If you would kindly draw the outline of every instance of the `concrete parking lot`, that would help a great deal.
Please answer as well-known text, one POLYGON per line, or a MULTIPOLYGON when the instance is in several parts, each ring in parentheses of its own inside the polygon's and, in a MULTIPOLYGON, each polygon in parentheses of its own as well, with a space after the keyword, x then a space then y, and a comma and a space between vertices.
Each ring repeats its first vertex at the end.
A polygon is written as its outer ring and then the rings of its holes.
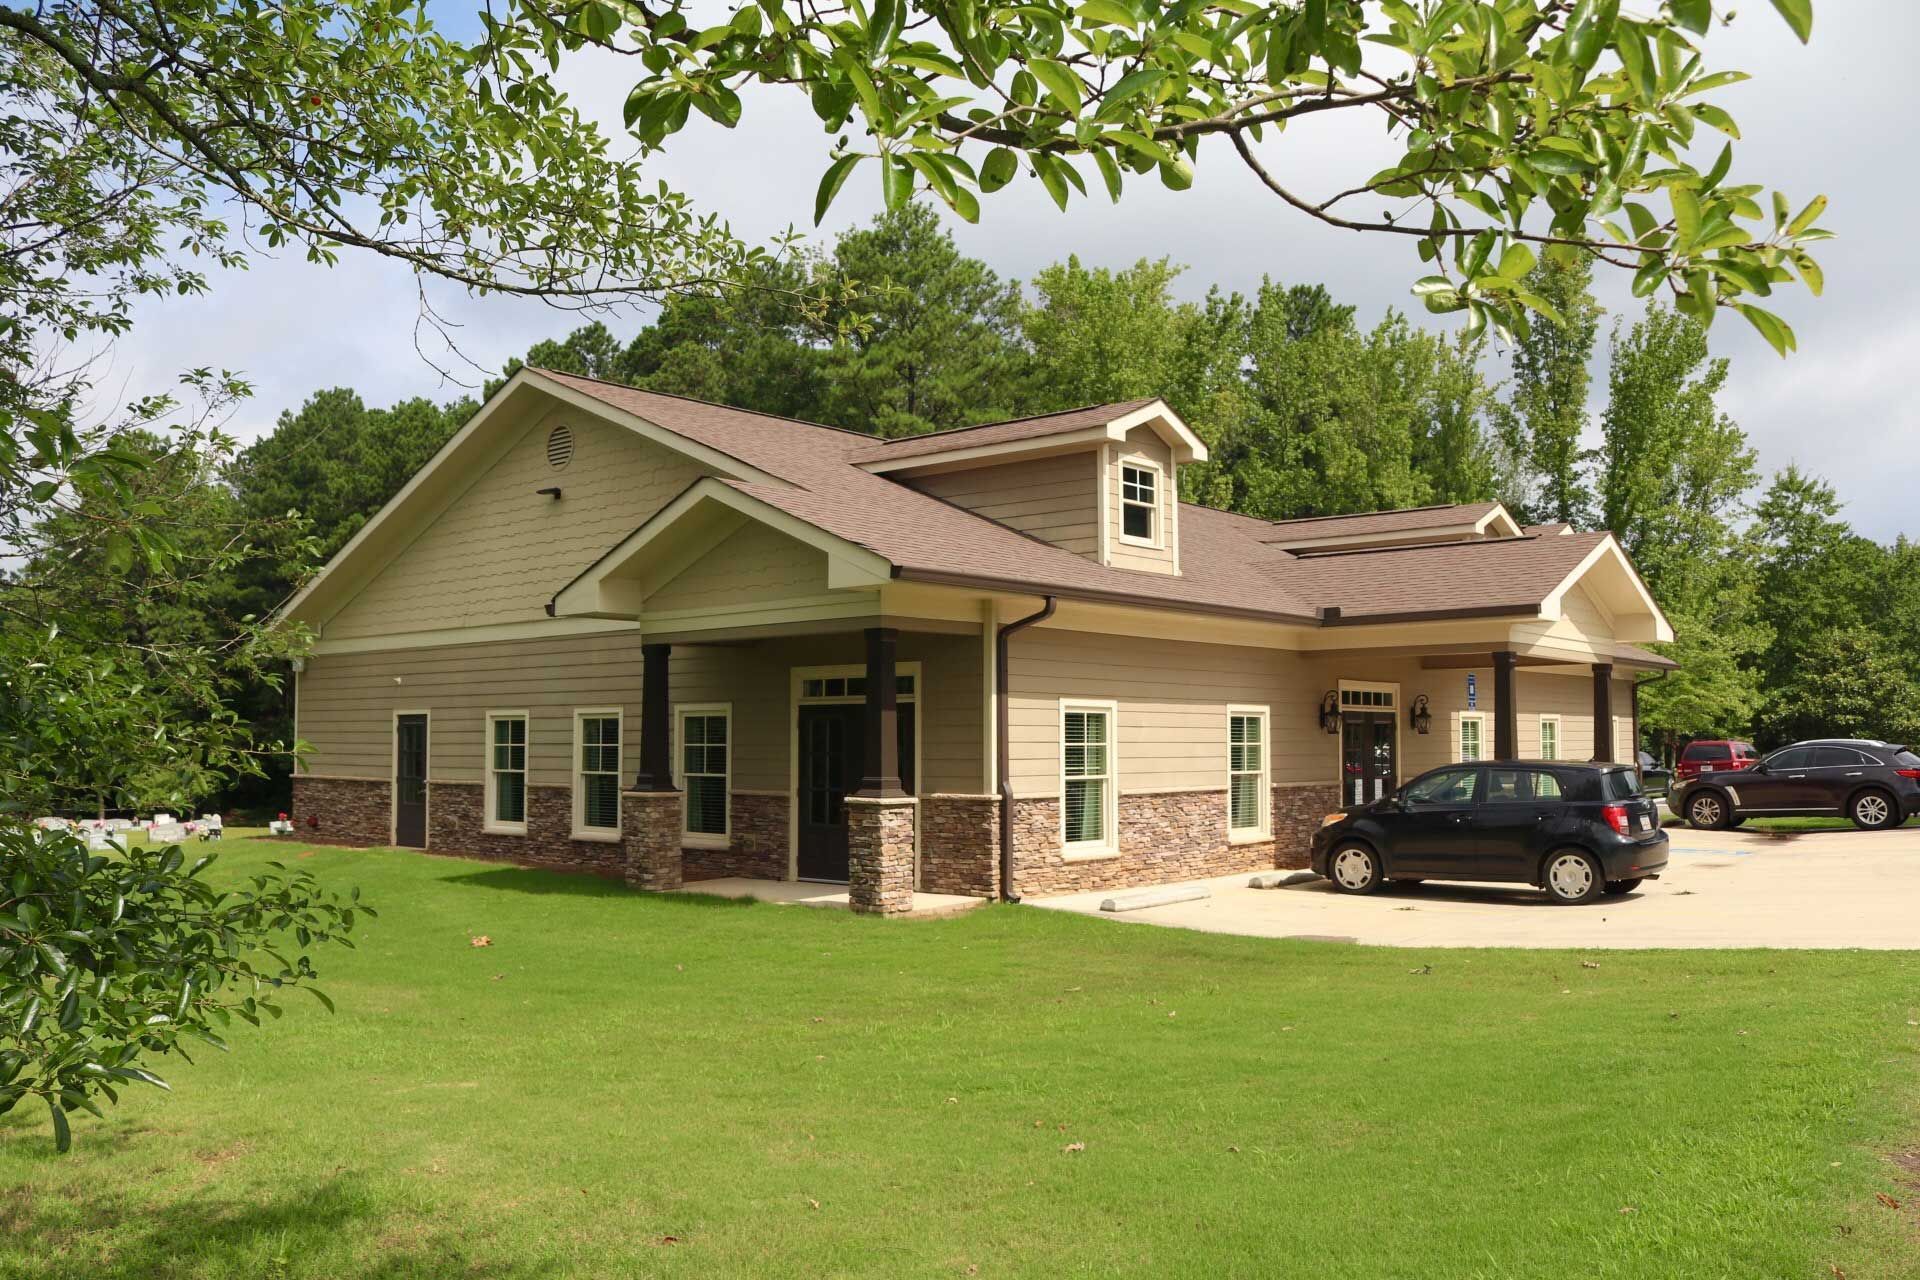
POLYGON ((1726 948, 1730 947, 1920 949, 1920 821, 1900 829, 1880 832, 1842 831, 1779 835, 1670 828, 1671 860, 1666 875, 1629 895, 1579 907, 1556 907, 1532 887, 1433 883, 1388 888, 1367 898, 1336 894, 1323 879, 1275 890, 1251 890, 1246 874, 1201 881, 1212 891, 1206 899, 1110 915, 1098 909, 1111 892, 1027 900, 1036 907, 1099 914, 1105 919, 1265 937, 1321 939, 1404 947, 1726 948))

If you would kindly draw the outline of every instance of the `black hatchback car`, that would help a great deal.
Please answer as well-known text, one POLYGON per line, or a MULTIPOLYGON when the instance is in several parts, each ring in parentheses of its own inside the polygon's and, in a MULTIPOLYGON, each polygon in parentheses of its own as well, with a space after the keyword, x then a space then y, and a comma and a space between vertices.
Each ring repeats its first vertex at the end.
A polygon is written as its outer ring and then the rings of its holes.
POLYGON ((1665 871, 1669 842, 1634 766, 1543 761, 1497 761, 1449 765, 1420 775, 1388 797, 1326 817, 1312 842, 1312 868, 1343 893, 1374 893, 1386 882, 1416 883, 1425 880, 1512 882, 1537 885, 1556 903, 1575 905, 1626 892, 1665 871))
POLYGON ((1670 801, 1674 810, 1697 828, 1716 829, 1734 826, 1752 816, 1846 816, 1864 830, 1894 828, 1920 809, 1920 756, 1903 746, 1874 740, 1832 739, 1797 743, 1774 752, 1742 770, 1711 770, 1677 784, 1670 801))

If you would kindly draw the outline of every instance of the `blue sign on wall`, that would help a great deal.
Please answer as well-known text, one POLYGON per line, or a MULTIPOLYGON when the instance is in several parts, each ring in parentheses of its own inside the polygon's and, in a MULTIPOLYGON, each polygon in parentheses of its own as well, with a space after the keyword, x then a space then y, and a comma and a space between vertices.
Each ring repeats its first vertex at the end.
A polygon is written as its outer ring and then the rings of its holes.
POLYGON ((1475 709, 1477 701, 1477 680, 1476 673, 1469 672, 1466 677, 1466 687, 1467 709, 1471 710, 1475 709))

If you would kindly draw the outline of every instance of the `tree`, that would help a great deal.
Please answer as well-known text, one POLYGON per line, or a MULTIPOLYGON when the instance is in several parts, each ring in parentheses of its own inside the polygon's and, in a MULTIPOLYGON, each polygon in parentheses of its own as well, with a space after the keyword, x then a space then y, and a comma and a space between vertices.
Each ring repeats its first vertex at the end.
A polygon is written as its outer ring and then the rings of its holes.
MULTIPOLYGON (((1774 634, 1762 663, 1765 682, 1773 699, 1796 682, 1798 667, 1825 634, 1870 623, 1868 608, 1880 593, 1885 570, 1885 553, 1875 543, 1857 536, 1840 516, 1840 502, 1830 485, 1791 466, 1777 475, 1754 512, 1753 542, 1760 567, 1757 600, 1761 615, 1774 634)), ((1769 711, 1767 721, 1780 724, 1785 713, 1769 711)))
POLYGON ((1028 411, 1041 412, 1155 396, 1165 397, 1179 412, 1196 413, 1223 381, 1235 376, 1243 342, 1244 308, 1238 299, 1210 295, 1206 307, 1175 301, 1171 288, 1184 269, 1167 259, 1142 259, 1126 269, 1089 268, 1075 254, 1040 270, 1031 281, 1032 297, 1022 308, 1019 325, 1031 358, 1026 398, 1028 411))
MULTIPOLYGON (((1411 241, 1431 271, 1414 288, 1434 312, 1466 312, 1469 329, 1526 329, 1528 312, 1552 313, 1525 285, 1539 247, 1566 260, 1581 251, 1632 275, 1641 297, 1662 289, 1704 325, 1722 305, 1740 310, 1783 355, 1794 343, 1790 329, 1758 305, 1797 268, 1816 291, 1821 277, 1805 246, 1820 238, 1821 198, 1795 213, 1777 192, 1769 229, 1758 186, 1730 181, 1734 146, 1706 147, 1702 127, 1737 139, 1739 127, 1711 95, 1743 76, 1709 68, 1703 47, 1715 17, 1733 14, 1711 0, 1679 0, 1630 17, 1615 0, 1464 0, 1439 6, 1369 0, 1180 5, 1052 0, 990 9, 917 0, 822 8, 796 1, 738 5, 717 25, 687 0, 631 11, 598 2, 557 11, 550 0, 516 0, 517 22, 490 29, 490 50, 505 56, 543 41, 636 52, 647 71, 626 100, 627 121, 645 145, 660 146, 697 110, 728 127, 742 118, 748 84, 795 89, 838 141, 816 195, 816 221, 857 168, 876 173, 890 209, 926 188, 968 220, 1025 165, 1061 207, 1086 190, 1088 165, 1116 200, 1129 180, 1149 173, 1174 190, 1190 188, 1205 140, 1219 137, 1280 202, 1327 225, 1411 241), (1284 144, 1328 116, 1371 118, 1401 151, 1378 173, 1353 172, 1331 196, 1297 191, 1281 180, 1284 144)), ((1773 0, 1802 41, 1811 34, 1811 0, 1773 0)))
POLYGON ((888 436, 904 436, 1013 415, 1020 359, 1016 340, 1017 288, 1003 283, 984 263, 961 254, 931 208, 911 201, 838 238, 830 258, 815 269, 845 301, 829 315, 843 331, 824 354, 821 369, 822 421, 888 436))
POLYGON ((1774 690, 1764 718, 1763 735, 1772 744, 1828 736, 1879 739, 1905 743, 1920 740, 1920 683, 1915 683, 1904 662, 1875 631, 1861 625, 1824 631, 1813 638, 1786 681, 1774 690))
POLYGON ((1583 474, 1589 457, 1580 444, 1588 422, 1589 371, 1601 310, 1590 293, 1593 258, 1582 253, 1565 260, 1549 256, 1537 264, 1526 279, 1530 290, 1554 309, 1555 317, 1531 325, 1512 347, 1513 389, 1500 428, 1508 460, 1509 503, 1523 523, 1563 522, 1580 527, 1591 526, 1593 513, 1583 474))
POLYGON ((1716 398, 1729 376, 1726 359, 1709 359, 1706 332, 1696 321, 1654 304, 1623 338, 1616 326, 1596 477, 1601 526, 1616 533, 1649 582, 1659 586, 1685 562, 1727 551, 1730 530, 1757 481, 1756 455, 1739 426, 1718 408, 1716 398))
POLYGON ((1728 546, 1671 568, 1657 594, 1675 633, 1675 641, 1654 647, 1679 664, 1678 668, 1639 684, 1638 727, 1644 741, 1663 759, 1673 760, 1682 741, 1698 737, 1744 737, 1750 735, 1766 696, 1759 661, 1773 637, 1755 605, 1757 572, 1752 558, 1730 540, 1728 546))
POLYGON ((57 1149, 71 1145, 69 1113, 80 1109, 102 1117, 99 1101, 118 1102, 118 1089, 131 1082, 168 1087, 149 1067, 155 1058, 187 1057, 189 1039, 227 1049, 222 1033, 237 1018, 257 1026, 263 1015, 282 1016, 281 993, 304 986, 331 1011, 331 1002, 312 982, 318 976, 307 951, 325 944, 349 945, 357 915, 376 915, 354 889, 346 898, 324 891, 311 875, 275 866, 238 889, 217 891, 200 876, 214 854, 187 863, 179 847, 128 849, 110 856, 90 854, 81 840, 63 832, 40 840, 21 827, 0 827, 0 858, 10 873, 0 887, 0 1115, 32 1097, 48 1108, 57 1149))

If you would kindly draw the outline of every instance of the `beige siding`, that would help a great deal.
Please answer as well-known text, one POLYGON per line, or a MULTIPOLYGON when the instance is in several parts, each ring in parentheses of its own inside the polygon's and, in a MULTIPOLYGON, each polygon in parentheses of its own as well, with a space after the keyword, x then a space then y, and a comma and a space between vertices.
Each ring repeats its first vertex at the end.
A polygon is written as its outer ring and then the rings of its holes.
POLYGON ((1098 553, 1098 505, 1097 450, 932 475, 910 481, 915 488, 1078 554, 1094 558, 1098 553))
MULTIPOLYGON (((627 773, 637 766, 641 697, 640 641, 637 632, 601 635, 313 657, 298 682, 298 733, 315 746, 301 772, 319 776, 385 778, 391 775, 394 712, 424 710, 431 713, 428 776, 438 782, 477 782, 483 779, 486 714, 491 710, 529 713, 529 780, 536 785, 570 784, 574 709, 621 706, 627 773)), ((671 655, 673 703, 729 703, 733 719, 733 785, 736 789, 785 792, 789 788, 792 666, 863 663, 862 637, 852 634, 735 646, 680 646, 671 655)), ((974 793, 982 789, 980 642, 977 636, 902 635, 900 658, 923 663, 922 789, 974 793)))
POLYGON ((377 636, 409 631, 539 620, 551 595, 703 473, 679 455, 621 428, 564 410, 532 423, 517 443, 323 627, 327 639, 377 636), (546 446, 549 428, 563 421, 574 429, 575 449, 571 464, 556 472, 547 465, 546 446), (551 485, 563 488, 558 502, 535 491, 551 485))
POLYGON ((824 594, 829 588, 825 553, 764 525, 752 521, 731 534, 645 601, 647 614, 715 608, 824 594))
MULTIPOLYGON (((1010 687, 1011 781, 1019 795, 1050 796, 1060 793, 1060 701, 1063 697, 1117 703, 1116 763, 1121 793, 1225 788, 1226 716, 1229 704, 1266 705, 1271 710, 1271 774, 1275 784, 1328 783, 1341 777, 1341 738, 1318 727, 1321 696, 1347 682, 1396 685, 1400 779, 1458 759, 1458 723, 1467 711, 1467 669, 1424 669, 1418 657, 1386 657, 1360 652, 1302 655, 1279 651, 1037 628, 1014 638, 1010 687), (1430 733, 1418 734, 1407 720, 1413 700, 1426 694, 1432 715, 1430 733)), ((1540 712, 1561 716, 1561 759, 1585 761, 1593 751, 1591 678, 1522 670, 1515 674, 1520 754, 1538 754, 1540 712)), ((1494 676, 1490 667, 1473 671, 1477 686, 1474 710, 1484 716, 1484 751, 1491 754, 1495 730, 1494 676)), ((1628 733, 1630 687, 1620 681, 1615 693, 1622 734, 1628 733)))
POLYGON ((1177 474, 1169 447, 1148 427, 1139 427, 1130 432, 1125 443, 1109 447, 1106 479, 1109 563, 1116 567, 1164 574, 1176 570, 1175 544, 1177 537, 1177 474), (1124 541, 1121 536, 1122 520, 1121 483, 1123 461, 1142 458, 1160 467, 1160 481, 1157 548, 1124 541))

